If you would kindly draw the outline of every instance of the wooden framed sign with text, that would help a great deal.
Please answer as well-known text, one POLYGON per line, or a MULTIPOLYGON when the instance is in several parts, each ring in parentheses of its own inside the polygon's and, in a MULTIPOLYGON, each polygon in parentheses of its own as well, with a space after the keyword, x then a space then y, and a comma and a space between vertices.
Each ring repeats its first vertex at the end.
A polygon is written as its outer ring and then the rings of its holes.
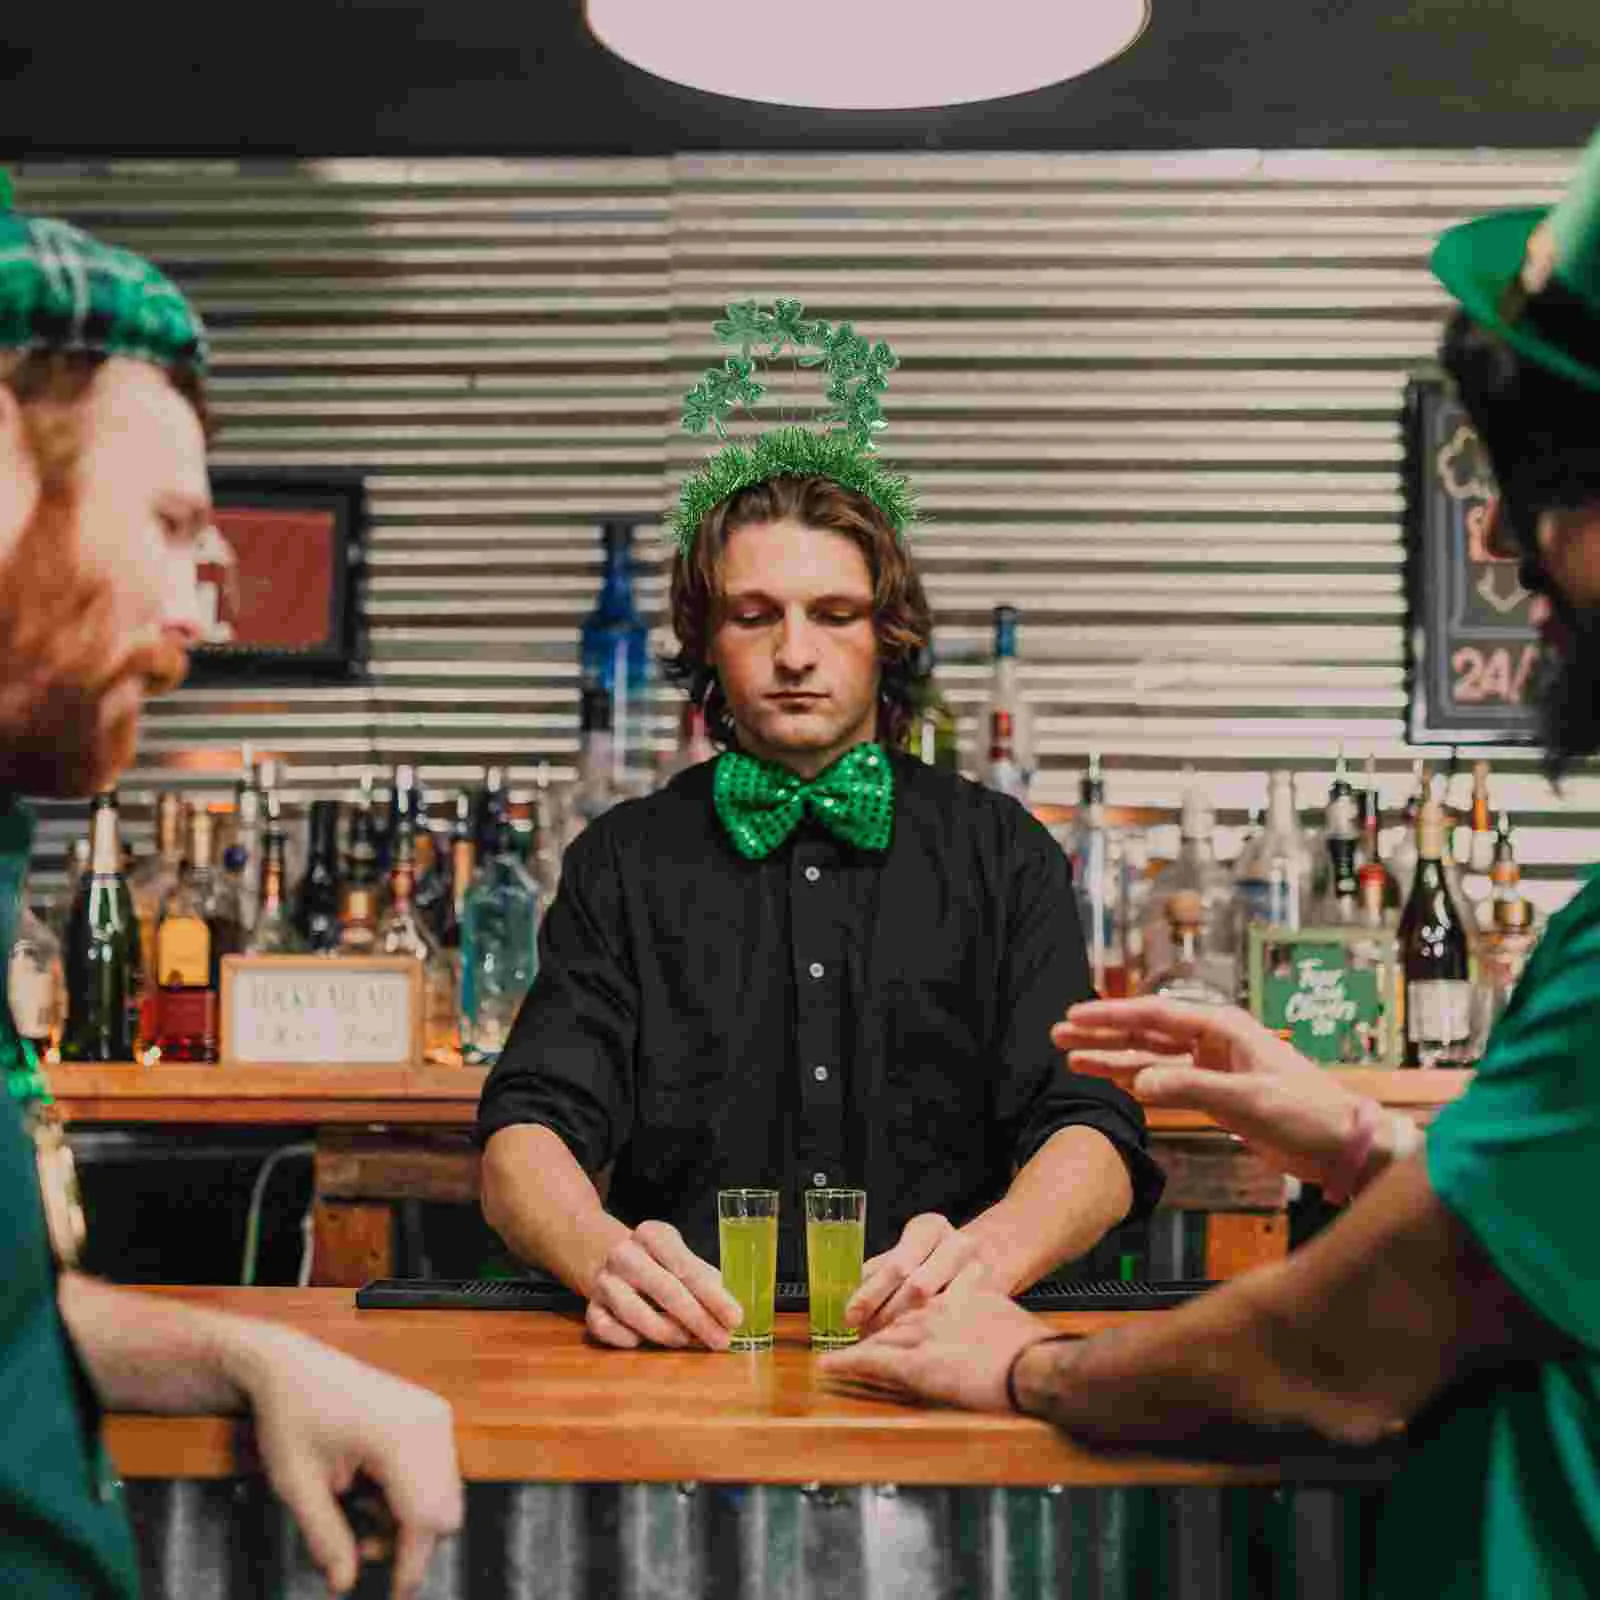
POLYGON ((1442 379, 1416 378, 1406 386, 1406 428, 1408 733, 1415 744, 1523 743, 1535 737, 1535 718, 1530 699, 1539 652, 1539 640, 1528 615, 1532 596, 1518 582, 1516 562, 1490 556, 1484 542, 1487 504, 1494 491, 1487 454, 1442 379))
POLYGON ((230 956, 223 958, 221 976, 221 1058, 224 1066, 279 1067, 328 1066, 408 1068, 423 1064, 423 995, 420 963, 408 956, 348 958, 297 956, 230 956))
POLYGON ((1389 1067, 1399 1065, 1400 1049, 1397 1021, 1399 988, 1394 935, 1386 930, 1334 925, 1293 930, 1253 922, 1248 929, 1248 1010, 1266 1027, 1285 1036, 1307 1058, 1331 1066, 1389 1067))

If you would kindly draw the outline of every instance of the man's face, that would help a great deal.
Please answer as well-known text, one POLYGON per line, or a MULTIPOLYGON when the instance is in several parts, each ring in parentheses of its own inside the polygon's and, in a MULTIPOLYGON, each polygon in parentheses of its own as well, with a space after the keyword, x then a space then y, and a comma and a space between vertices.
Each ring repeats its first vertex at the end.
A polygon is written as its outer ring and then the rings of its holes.
POLYGON ((844 751, 875 736, 880 675, 878 644, 873 624, 873 586, 867 561, 858 546, 845 536, 788 520, 744 526, 730 536, 722 559, 721 587, 709 654, 720 681, 743 749, 752 755, 780 762, 803 776, 814 776, 844 751))
POLYGON ((103 365, 75 415, 82 446, 70 484, 53 490, 42 482, 20 408, 9 392, 0 388, 0 653, 9 679, 0 692, 0 785, 42 795, 81 795, 108 786, 133 757, 144 698, 181 682, 197 623, 193 549, 211 514, 203 432, 194 411, 160 371, 144 362, 115 358, 103 365))
POLYGON ((1536 694, 1541 738, 1550 775, 1557 779, 1576 763, 1600 750, 1600 502, 1581 507, 1518 513, 1513 522, 1498 499, 1490 503, 1488 541, 1492 553, 1519 561, 1519 580, 1535 595, 1529 614, 1540 635, 1542 651, 1536 694), (1523 542, 1525 524, 1533 529, 1532 549, 1523 542))

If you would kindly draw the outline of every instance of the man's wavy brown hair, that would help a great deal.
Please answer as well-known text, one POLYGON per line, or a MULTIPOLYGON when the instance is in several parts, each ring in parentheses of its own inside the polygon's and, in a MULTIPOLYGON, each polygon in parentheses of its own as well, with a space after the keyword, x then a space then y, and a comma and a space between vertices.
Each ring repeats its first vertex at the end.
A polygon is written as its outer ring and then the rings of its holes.
POLYGON ((866 560, 873 585, 873 622, 879 649, 880 677, 877 736, 891 748, 900 744, 911 721, 919 654, 929 643, 933 622, 922 584, 904 543, 878 508, 867 498, 823 477, 778 476, 731 496, 703 519, 689 553, 674 557, 669 605, 679 653, 666 661, 666 673, 703 709, 710 738, 723 748, 735 742, 735 730, 728 704, 708 655, 722 595, 721 560, 732 535, 745 526, 787 520, 844 536, 857 545, 866 560))

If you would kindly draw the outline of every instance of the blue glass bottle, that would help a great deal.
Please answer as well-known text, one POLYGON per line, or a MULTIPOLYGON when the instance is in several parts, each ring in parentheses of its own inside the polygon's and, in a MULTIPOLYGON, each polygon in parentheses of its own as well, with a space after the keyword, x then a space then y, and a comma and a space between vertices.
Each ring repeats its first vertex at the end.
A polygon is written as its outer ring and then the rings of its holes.
POLYGON ((461 1034, 463 1059, 471 1064, 493 1065, 499 1055, 538 969, 536 937, 541 908, 539 892, 517 851, 512 819, 503 815, 496 822, 493 852, 479 865, 461 910, 461 1034))
POLYGON ((601 526, 605 563, 601 589, 595 605, 581 626, 580 665, 583 685, 603 687, 610 696, 612 710, 614 774, 619 780, 624 772, 645 764, 644 725, 651 670, 647 627, 638 615, 634 599, 632 551, 633 524, 623 520, 608 520, 601 526))

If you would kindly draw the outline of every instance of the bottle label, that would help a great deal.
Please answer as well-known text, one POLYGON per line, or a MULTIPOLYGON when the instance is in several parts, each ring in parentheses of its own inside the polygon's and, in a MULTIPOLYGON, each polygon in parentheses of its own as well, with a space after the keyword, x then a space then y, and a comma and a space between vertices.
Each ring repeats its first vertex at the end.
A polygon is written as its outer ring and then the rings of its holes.
POLYGON ((19 1036, 33 1041, 48 1038, 52 1030, 55 1009, 52 977, 50 972, 39 967, 19 951, 14 951, 9 964, 8 995, 14 1025, 19 1036))
POLYGON ((210 981, 211 934, 205 922, 196 917, 173 917, 160 924, 157 935, 157 979, 162 986, 203 987, 210 981))
POLYGON ((1242 880, 1236 886, 1236 897, 1246 923, 1259 922, 1278 927, 1297 927, 1299 923, 1299 904, 1298 885, 1286 876, 1269 880, 1242 880))
POLYGON ((1472 986, 1466 980, 1427 980, 1408 982, 1406 989, 1406 1023, 1408 1039, 1413 1043, 1448 1044, 1469 1041, 1472 1031, 1472 986))
POLYGON ((214 1040, 217 1036, 218 998, 216 992, 208 989, 165 989, 158 995, 157 1012, 159 1038, 164 1041, 197 1039, 214 1040))

